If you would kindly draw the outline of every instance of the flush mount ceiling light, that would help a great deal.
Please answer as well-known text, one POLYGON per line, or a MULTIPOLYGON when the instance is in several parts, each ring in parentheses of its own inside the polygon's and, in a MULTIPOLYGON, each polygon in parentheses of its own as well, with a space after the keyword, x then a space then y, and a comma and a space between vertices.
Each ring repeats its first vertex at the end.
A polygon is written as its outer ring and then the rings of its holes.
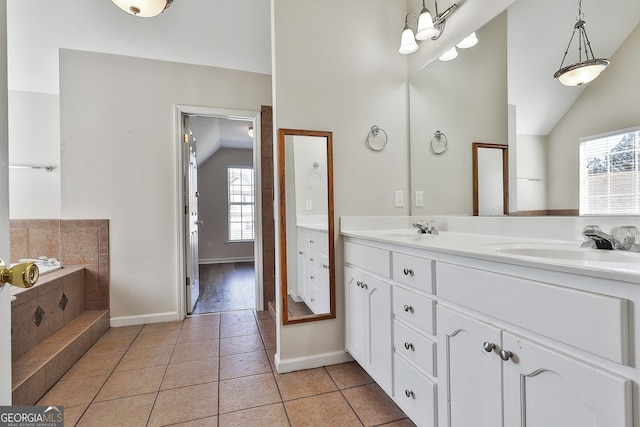
POLYGON ((441 13, 438 12, 437 0, 434 0, 435 8, 435 18, 426 7, 425 0, 423 0, 423 6, 419 16, 417 18, 417 30, 415 34, 409 25, 407 20, 409 15, 417 16, 409 12, 405 17, 405 25, 403 29, 399 53, 404 54, 409 54, 415 52, 418 48, 416 40, 421 41, 430 39, 437 40, 444 31, 446 20, 458 7, 455 3, 441 13))
POLYGON ((111 0, 115 5, 122 10, 132 15, 139 17, 153 17, 158 15, 168 8, 171 4, 173 0, 111 0))
POLYGON ((597 78, 600 74, 610 63, 609 59, 595 58, 585 28, 585 22, 583 19, 584 15, 582 11, 582 0, 578 0, 579 9, 576 23, 574 26, 573 32, 561 63, 560 68, 553 76, 566 86, 579 86, 590 82, 597 78), (564 62, 569 51, 576 32, 578 32, 578 62, 564 67, 564 62), (582 53, 583 49, 585 57, 583 61, 582 53))

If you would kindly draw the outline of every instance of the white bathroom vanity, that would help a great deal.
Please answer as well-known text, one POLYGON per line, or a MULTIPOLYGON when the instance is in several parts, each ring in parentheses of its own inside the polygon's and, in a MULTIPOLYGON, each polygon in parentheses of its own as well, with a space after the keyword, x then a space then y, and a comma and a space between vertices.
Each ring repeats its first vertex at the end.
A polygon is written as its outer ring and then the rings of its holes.
POLYGON ((439 235, 419 234, 410 226, 420 218, 365 218, 345 217, 340 220, 344 245, 346 312, 346 349, 418 426, 494 427, 503 426, 552 427, 639 427, 640 323, 636 310, 640 305, 640 253, 581 248, 580 230, 587 224, 600 222, 605 230, 619 224, 613 219, 583 218, 515 218, 433 217, 439 225, 439 235))

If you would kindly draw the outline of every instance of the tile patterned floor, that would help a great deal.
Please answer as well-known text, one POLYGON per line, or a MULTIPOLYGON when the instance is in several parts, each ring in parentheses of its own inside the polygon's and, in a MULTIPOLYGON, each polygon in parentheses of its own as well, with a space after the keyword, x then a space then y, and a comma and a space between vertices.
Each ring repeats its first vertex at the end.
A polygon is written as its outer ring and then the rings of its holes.
POLYGON ((255 271, 253 262, 238 262, 236 263, 208 264, 200 264, 199 271, 200 290, 198 300, 194 309, 193 314, 209 313, 250 309, 255 309, 255 271))
POLYGON ((275 351, 275 325, 268 313, 246 310, 191 317, 183 321, 116 328, 111 328, 38 403, 38 405, 64 405, 67 426, 234 426, 386 426, 395 427, 414 426, 403 413, 355 362, 336 365, 279 375, 273 369, 273 355, 275 351))

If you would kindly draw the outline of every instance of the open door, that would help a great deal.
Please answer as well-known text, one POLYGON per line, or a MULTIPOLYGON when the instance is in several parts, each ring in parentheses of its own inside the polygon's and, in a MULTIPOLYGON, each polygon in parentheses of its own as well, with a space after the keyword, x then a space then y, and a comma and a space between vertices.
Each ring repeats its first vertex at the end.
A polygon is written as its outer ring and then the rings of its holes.
POLYGON ((202 222, 198 220, 198 206, 197 163, 196 142, 190 128, 189 117, 184 115, 183 129, 184 153, 183 159, 185 160, 184 171, 184 176, 185 230, 186 239, 185 240, 185 250, 186 260, 185 265, 187 294, 186 303, 187 305, 186 310, 189 315, 193 312, 199 296, 199 268, 198 245, 198 230, 202 222))

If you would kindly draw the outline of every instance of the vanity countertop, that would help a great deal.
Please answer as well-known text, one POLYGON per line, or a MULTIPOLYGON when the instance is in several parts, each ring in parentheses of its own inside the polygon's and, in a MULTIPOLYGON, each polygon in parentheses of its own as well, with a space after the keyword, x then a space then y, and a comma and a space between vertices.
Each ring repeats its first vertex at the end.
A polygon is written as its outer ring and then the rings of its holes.
POLYGON ((435 252, 509 264, 584 275, 608 279, 625 281, 640 284, 640 252, 634 252, 580 248, 582 240, 562 240, 523 238, 460 232, 442 231, 435 235, 419 234, 414 229, 403 229, 347 230, 343 228, 341 234, 345 236, 401 246, 427 250, 435 252))

